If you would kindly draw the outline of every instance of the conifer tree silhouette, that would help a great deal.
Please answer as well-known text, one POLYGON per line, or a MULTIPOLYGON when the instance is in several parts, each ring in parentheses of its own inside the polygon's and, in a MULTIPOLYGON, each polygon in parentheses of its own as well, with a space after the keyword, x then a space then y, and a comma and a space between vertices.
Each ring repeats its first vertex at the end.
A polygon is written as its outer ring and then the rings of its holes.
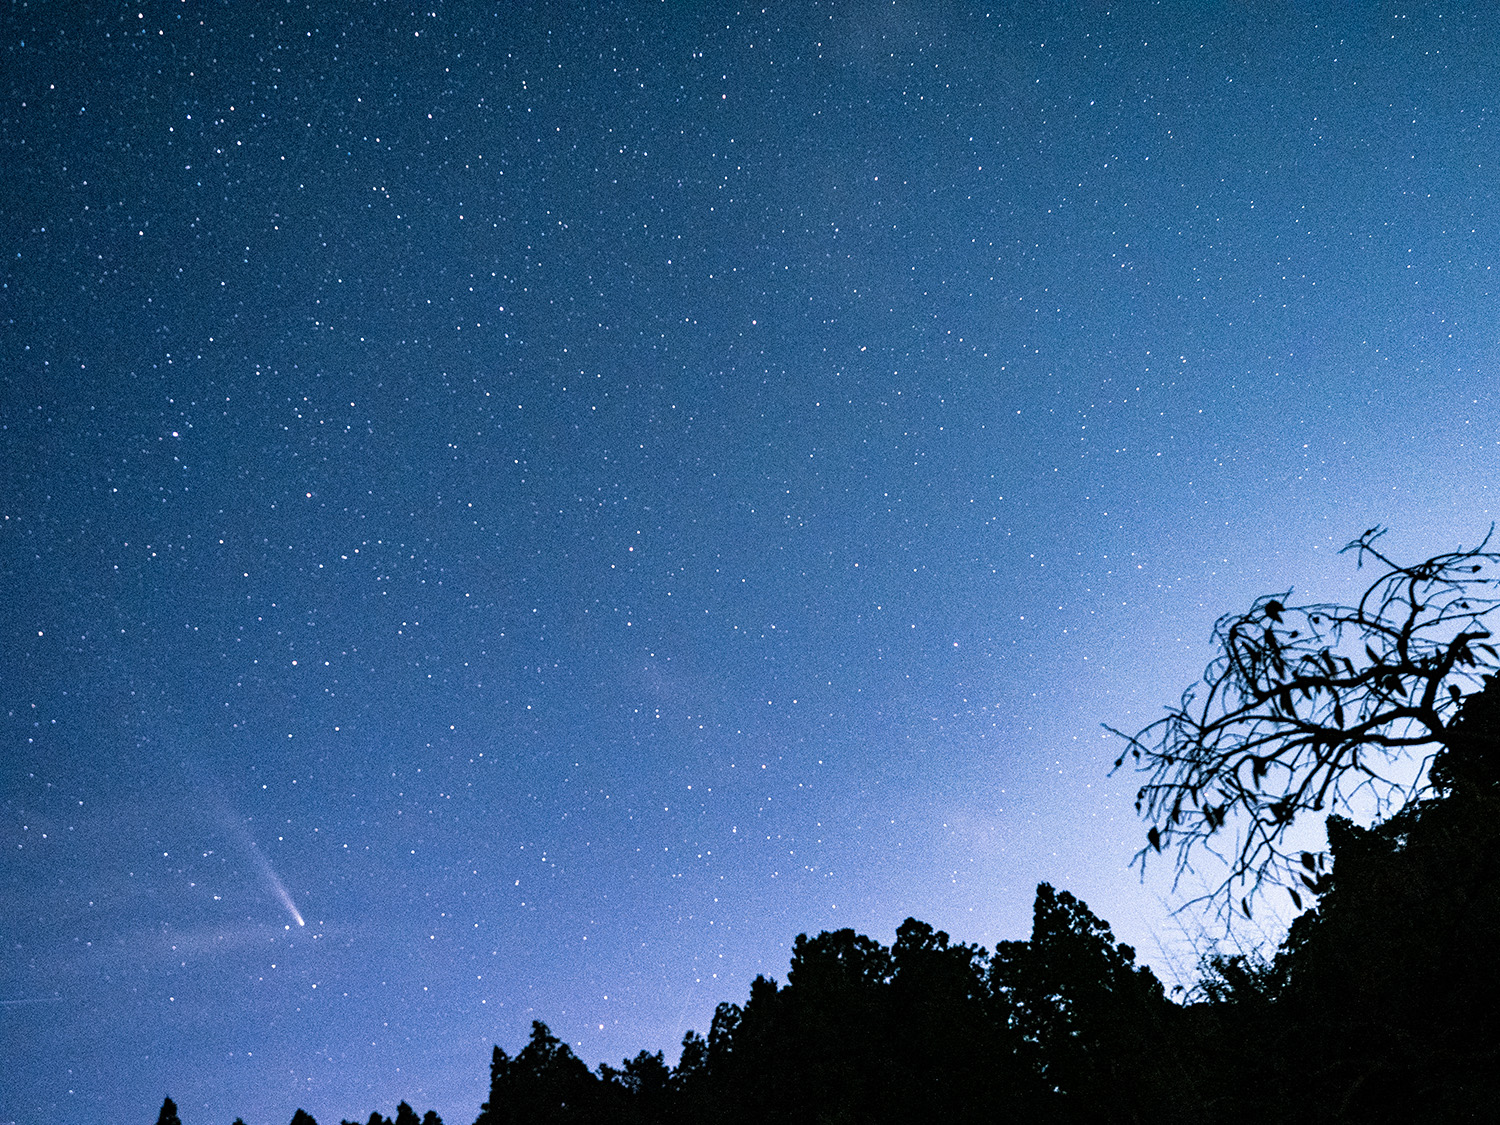
POLYGON ((1165 1025, 1172 1015, 1161 985, 1149 968, 1136 965, 1133 948, 1115 943, 1111 928, 1073 895, 1044 883, 1037 887, 1031 940, 999 943, 990 964, 991 987, 1001 1011, 1021 1041, 1019 1049, 1048 1092, 1063 1103, 1050 1111, 1078 1121, 1117 1119, 1125 1106, 1142 1111, 1154 1100, 1146 1087, 1155 1070, 1154 1055, 1165 1046, 1165 1025))
POLYGON ((498 1046, 493 1049, 489 1098, 483 1105, 475 1125, 534 1125, 590 1121, 597 1110, 601 1093, 600 1082, 566 1044, 557 1039, 543 1021, 533 1021, 531 1040, 512 1058, 498 1046))

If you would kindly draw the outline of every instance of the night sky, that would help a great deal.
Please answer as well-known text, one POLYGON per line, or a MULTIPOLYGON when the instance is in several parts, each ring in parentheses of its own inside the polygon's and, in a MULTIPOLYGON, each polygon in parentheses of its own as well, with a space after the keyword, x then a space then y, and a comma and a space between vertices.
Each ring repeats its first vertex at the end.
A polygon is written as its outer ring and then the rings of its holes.
POLYGON ((0 1123, 148 1123, 170 1093, 188 1125, 282 1125, 300 1105, 326 1125, 406 1101, 467 1125, 485 1096, 491 1044, 515 1051, 542 1018, 590 1064, 676 1045, 761 972, 783 979, 794 935, 850 925, 886 943, 909 914, 983 945, 1027 936, 1036 882, 1072 889, 1166 976, 1192 970, 1191 935, 1214 926, 1127 864, 1145 838, 1103 723, 1138 729, 1203 670, 1212 619, 1269 591, 1345 596, 1359 576, 1336 549, 1376 522, 1403 559, 1476 542, 1494 519, 1500 451, 1500 8, 1282 3, 1078 4, 808 3, 745 9, 688 4, 149 3, 16 3, 0 15, 0 500, 0 846, 0 1123))

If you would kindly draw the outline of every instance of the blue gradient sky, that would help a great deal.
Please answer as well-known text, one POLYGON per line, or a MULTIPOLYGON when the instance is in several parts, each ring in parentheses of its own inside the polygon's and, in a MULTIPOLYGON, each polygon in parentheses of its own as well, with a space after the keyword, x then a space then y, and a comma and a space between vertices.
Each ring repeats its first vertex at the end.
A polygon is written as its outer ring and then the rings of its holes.
POLYGON ((327 1124, 407 1101, 462 1125, 478 1113, 491 1043, 515 1050, 541 1017, 591 1063, 675 1045, 760 971, 782 978, 794 934, 849 925, 887 942, 908 914, 985 945, 1026 935, 1037 881, 1074 890, 1166 974, 1193 964, 1163 885, 1126 869, 1144 836, 1100 725, 1143 726, 1203 668, 1212 619, 1272 589, 1337 597, 1356 577, 1336 548, 1377 522, 1406 557, 1477 541, 1495 512, 1500 12, 1455 6, 806 4, 786 7, 177 3, 15 5, 0 19, 0 192, 5 218, 0 297, 3 883, 0 1120, 26 1125, 149 1120, 170 1092, 188 1125, 280 1125, 301 1105, 327 1124))

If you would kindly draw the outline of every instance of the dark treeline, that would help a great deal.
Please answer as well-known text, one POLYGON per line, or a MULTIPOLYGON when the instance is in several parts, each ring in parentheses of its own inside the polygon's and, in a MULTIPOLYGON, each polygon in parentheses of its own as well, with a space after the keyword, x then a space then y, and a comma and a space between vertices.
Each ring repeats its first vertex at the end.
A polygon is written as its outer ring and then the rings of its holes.
POLYGON ((490 1095, 475 1125, 510 1125, 523 1122, 876 1122, 1036 1120, 1084 1120, 1089 1104, 1138 1097, 1143 1063, 1165 1040, 1167 1022, 1174 1009, 1151 971, 1135 966, 1133 950, 1114 942, 1107 926, 1072 896, 1044 885, 1038 890, 1032 941, 1003 943, 990 955, 913 919, 903 923, 891 948, 848 929, 797 938, 785 986, 758 976, 745 1004, 720 1003, 706 1037, 690 1031, 684 1040, 679 1064, 670 1070, 661 1055, 642 1052, 618 1069, 605 1065, 594 1074, 541 1023, 534 1023, 531 1039, 513 1058, 497 1047, 493 1054, 490 1095))
MULTIPOLYGON (((760 1125, 834 1123, 1412 1121, 1500 1120, 1500 756, 1500 680, 1468 698, 1432 768, 1433 792, 1369 830, 1334 816, 1327 823, 1333 863, 1320 875, 1309 859, 1305 892, 1314 898, 1269 963, 1238 956, 1209 958, 1197 989, 1178 1004, 1083 902, 1044 883, 1037 891, 1030 940, 1001 943, 990 953, 909 918, 890 947, 846 929, 797 938, 785 985, 758 976, 744 1004, 720 1003, 706 1036, 689 1031, 675 1068, 657 1051, 592 1071, 540 1021, 515 1056, 494 1048, 489 1095, 474 1124, 760 1125)), ((421 1119, 403 1102, 393 1123, 375 1113, 366 1125, 442 1125, 433 1112, 421 1119)), ((180 1125, 169 1100, 159 1125, 180 1125)), ((315 1125, 302 1111, 292 1125, 315 1125)))
POLYGON ((1302 895, 1313 898, 1270 963, 1235 956, 1208 958, 1199 987, 1180 1004, 1081 901, 1044 883, 1037 891, 1030 940, 1001 943, 989 954, 912 919, 902 925, 891 948, 847 930, 797 937, 785 985, 757 977, 744 1004, 719 1004, 706 1038, 689 1032, 675 1069, 657 1052, 591 1071, 540 1022, 515 1056, 494 1048, 490 1093, 475 1125, 606 1122, 672 1125, 817 1123, 1418 1121, 1500 1119, 1500 683, 1468 698, 1432 768, 1433 793, 1369 830, 1335 816, 1327 822, 1333 863, 1321 874, 1310 855, 1302 895))

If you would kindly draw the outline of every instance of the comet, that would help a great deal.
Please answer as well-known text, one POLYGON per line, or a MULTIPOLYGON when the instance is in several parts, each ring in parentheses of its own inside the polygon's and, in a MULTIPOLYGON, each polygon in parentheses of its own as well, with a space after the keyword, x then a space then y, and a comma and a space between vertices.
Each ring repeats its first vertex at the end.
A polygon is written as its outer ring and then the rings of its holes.
POLYGON ((208 811, 253 860, 262 877, 298 927, 305 927, 306 922, 287 888, 253 838, 245 822, 234 810, 222 794, 223 786, 213 783, 213 778, 200 776, 196 787, 198 791, 196 804, 208 811))
POLYGON ((299 927, 305 927, 305 921, 284 884, 247 832, 245 841, 251 854, 265 878, 290 915, 299 927))

